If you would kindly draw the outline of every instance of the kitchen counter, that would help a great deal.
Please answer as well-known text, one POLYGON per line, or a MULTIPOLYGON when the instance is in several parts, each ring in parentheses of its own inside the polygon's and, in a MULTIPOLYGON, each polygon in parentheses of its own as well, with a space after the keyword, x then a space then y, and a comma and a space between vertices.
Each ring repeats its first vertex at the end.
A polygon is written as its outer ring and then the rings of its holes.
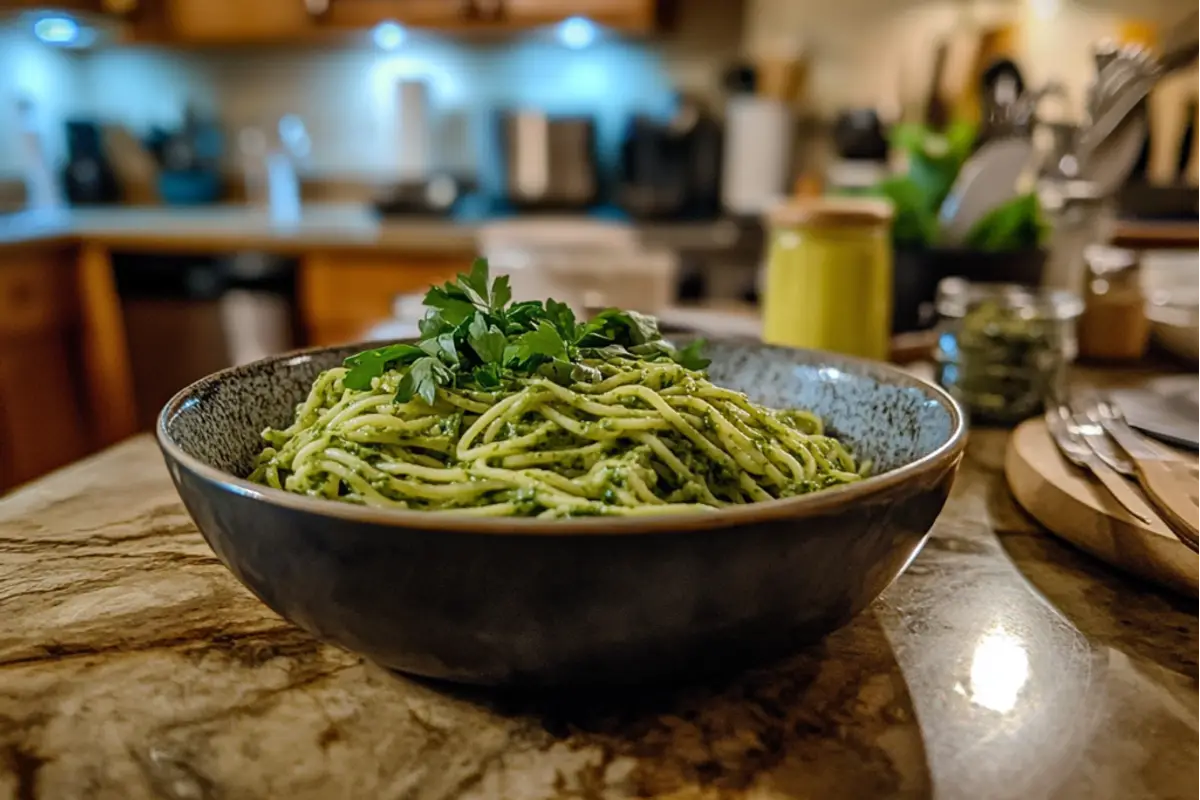
POLYGON ((0 502, 0 795, 24 798, 398 798, 502 797, 515 798, 720 797, 1165 798, 1195 797, 1197 750, 1197 605, 1123 577, 1043 532, 1014 506, 1001 475, 1006 433, 975 429, 953 495, 917 560, 871 609, 826 640, 787 661, 720 683, 664 691, 578 692, 567 700, 511 696, 413 681, 316 641, 267 610, 220 565, 187 517, 151 439, 140 436, 26 487, 0 502))
MULTIPOLYGON (((478 249, 476 236, 484 220, 479 217, 454 218, 398 216, 380 217, 369 205, 354 203, 312 203, 304 205, 299 222, 289 225, 273 224, 264 208, 240 205, 222 205, 187 207, 126 207, 73 209, 54 214, 14 213, 0 216, 0 247, 61 242, 87 242, 117 250, 167 253, 253 251, 296 256, 315 248, 341 250, 367 250, 380 253, 437 253, 474 255, 478 249)), ((718 251, 750 247, 756 250, 761 247, 760 234, 730 220, 685 222, 633 223, 642 238, 648 243, 677 250, 718 251)))
POLYGON ((234 205, 202 206, 191 208, 164 207, 71 209, 60 214, 42 215, 25 212, 0 217, 0 246, 67 240, 99 244, 112 249, 163 252, 199 252, 256 251, 296 255, 315 247, 345 249, 369 248, 375 251, 474 253, 476 225, 437 218, 380 220, 367 206, 359 204, 306 205, 298 222, 292 225, 273 224, 263 208, 234 205))

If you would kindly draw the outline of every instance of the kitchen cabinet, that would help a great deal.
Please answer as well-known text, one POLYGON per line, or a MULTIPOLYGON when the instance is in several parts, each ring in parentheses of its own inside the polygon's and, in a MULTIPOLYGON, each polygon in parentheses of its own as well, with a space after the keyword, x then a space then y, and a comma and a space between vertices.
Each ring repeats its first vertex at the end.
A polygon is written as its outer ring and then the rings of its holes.
POLYGON ((584 16, 595 22, 631 33, 646 33, 653 30, 656 22, 657 4, 654 0, 568 0, 562 3, 551 0, 501 0, 502 12, 508 24, 516 27, 533 26, 552 23, 573 15, 584 16))
POLYGON ((169 37, 193 43, 227 43, 281 41, 304 38, 314 32, 316 21, 302 0, 167 0, 165 8, 165 21, 169 37))
POLYGON ((307 254, 302 261, 298 278, 298 299, 309 345, 321 346, 360 341, 369 329, 391 318, 395 298, 400 295, 425 292, 432 284, 453 280, 457 274, 469 270, 470 258, 457 256, 397 257, 392 255, 369 253, 327 252, 318 250, 307 254))
MULTIPOLYGON (((585 16, 599 23, 631 33, 647 33, 655 28, 657 0, 432 0, 137 0, 135 8, 125 16, 130 24, 131 38, 182 44, 217 45, 251 43, 282 43, 327 39, 368 30, 382 21, 393 21, 413 27, 426 27, 450 33, 516 30, 550 24, 573 15, 585 16)), ((94 4, 113 0, 88 0, 94 4)))
POLYGON ((0 0, 0 13, 15 11, 44 11, 51 10, 63 12, 81 12, 100 13, 108 10, 106 6, 110 0, 51 0, 0 0))
POLYGON ((452 28, 471 24, 474 14, 471 0, 329 0, 328 10, 318 18, 323 26, 335 30, 358 29, 369 28, 383 21, 393 21, 416 27, 452 28))
POLYGON ((75 273, 74 248, 54 243, 0 248, 0 492, 82 457, 92 449, 91 433, 85 420, 82 386, 77 384, 78 358, 77 298, 73 290, 75 273))

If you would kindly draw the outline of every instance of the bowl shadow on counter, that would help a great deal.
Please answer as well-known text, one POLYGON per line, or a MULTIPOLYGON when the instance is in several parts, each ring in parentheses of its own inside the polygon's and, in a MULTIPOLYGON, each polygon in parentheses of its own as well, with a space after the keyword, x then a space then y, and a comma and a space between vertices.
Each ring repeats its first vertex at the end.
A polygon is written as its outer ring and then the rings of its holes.
POLYGON ((997 538, 1011 561, 1026 580, 1088 639, 1196 680, 1198 647, 1197 601, 1120 571, 1047 532, 1017 505, 1004 481, 996 481, 987 499, 989 513, 996 522, 997 538))
POLYGON ((585 688, 495 689, 391 673, 398 681, 412 681, 507 716, 528 718, 539 747, 598 748, 603 756, 592 771, 596 786, 578 788, 582 795, 619 788, 639 797, 691 790, 742 791, 761 784, 787 796, 840 797, 925 797, 931 793, 931 781, 923 738, 906 681, 883 629, 870 609, 820 642, 752 669, 716 668, 717 658, 701 673, 693 672, 679 680, 585 688))

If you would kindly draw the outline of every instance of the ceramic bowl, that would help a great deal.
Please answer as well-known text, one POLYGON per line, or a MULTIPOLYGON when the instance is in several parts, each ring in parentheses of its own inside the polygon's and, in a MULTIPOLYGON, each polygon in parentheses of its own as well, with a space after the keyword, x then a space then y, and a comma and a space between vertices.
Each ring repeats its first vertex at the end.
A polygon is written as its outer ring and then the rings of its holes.
POLYGON ((312 350, 268 359, 214 374, 181 391, 162 411, 156 433, 171 475, 195 523, 220 560, 268 606, 317 637, 407 673, 476 684, 545 685, 638 681, 690 672, 722 670, 787 653, 838 628, 874 600, 916 555, 948 495, 966 441, 963 413, 943 390, 892 367, 834 355, 731 341, 709 342, 710 378, 771 406, 811 408, 861 457, 875 461, 874 478, 813 494, 705 513, 645 519, 589 518, 576 520, 482 519, 418 511, 385 511, 287 493, 246 482, 264 427, 286 425, 317 374, 362 346, 312 350))
POLYGON ((1152 336, 1167 351, 1185 360, 1194 361, 1200 359, 1200 348, 1198 344, 1200 328, 1200 290, 1197 283, 1197 256, 1195 251, 1162 251, 1146 253, 1141 259, 1142 289, 1146 297, 1145 314, 1150 323, 1152 336))
POLYGON ((1195 285, 1188 287, 1181 287, 1172 291, 1158 290, 1150 296, 1145 306, 1145 314, 1150 323, 1151 334, 1161 347, 1182 359, 1193 361, 1200 359, 1200 303, 1195 285))

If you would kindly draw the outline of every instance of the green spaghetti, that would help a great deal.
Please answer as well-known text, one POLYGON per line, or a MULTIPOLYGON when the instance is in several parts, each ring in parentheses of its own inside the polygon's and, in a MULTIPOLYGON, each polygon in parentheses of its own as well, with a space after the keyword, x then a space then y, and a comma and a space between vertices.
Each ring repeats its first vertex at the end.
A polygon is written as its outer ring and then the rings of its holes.
POLYGON ((488 283, 485 265, 478 261, 470 274, 430 292, 421 341, 365 351, 320 374, 289 427, 264 431, 265 445, 250 479, 278 489, 369 506, 491 516, 563 517, 683 513, 789 497, 859 480, 867 471, 838 440, 824 434, 821 420, 809 412, 768 409, 706 379, 697 344, 679 351, 660 337, 652 319, 612 309, 581 325, 561 303, 510 304, 504 278, 488 283))

